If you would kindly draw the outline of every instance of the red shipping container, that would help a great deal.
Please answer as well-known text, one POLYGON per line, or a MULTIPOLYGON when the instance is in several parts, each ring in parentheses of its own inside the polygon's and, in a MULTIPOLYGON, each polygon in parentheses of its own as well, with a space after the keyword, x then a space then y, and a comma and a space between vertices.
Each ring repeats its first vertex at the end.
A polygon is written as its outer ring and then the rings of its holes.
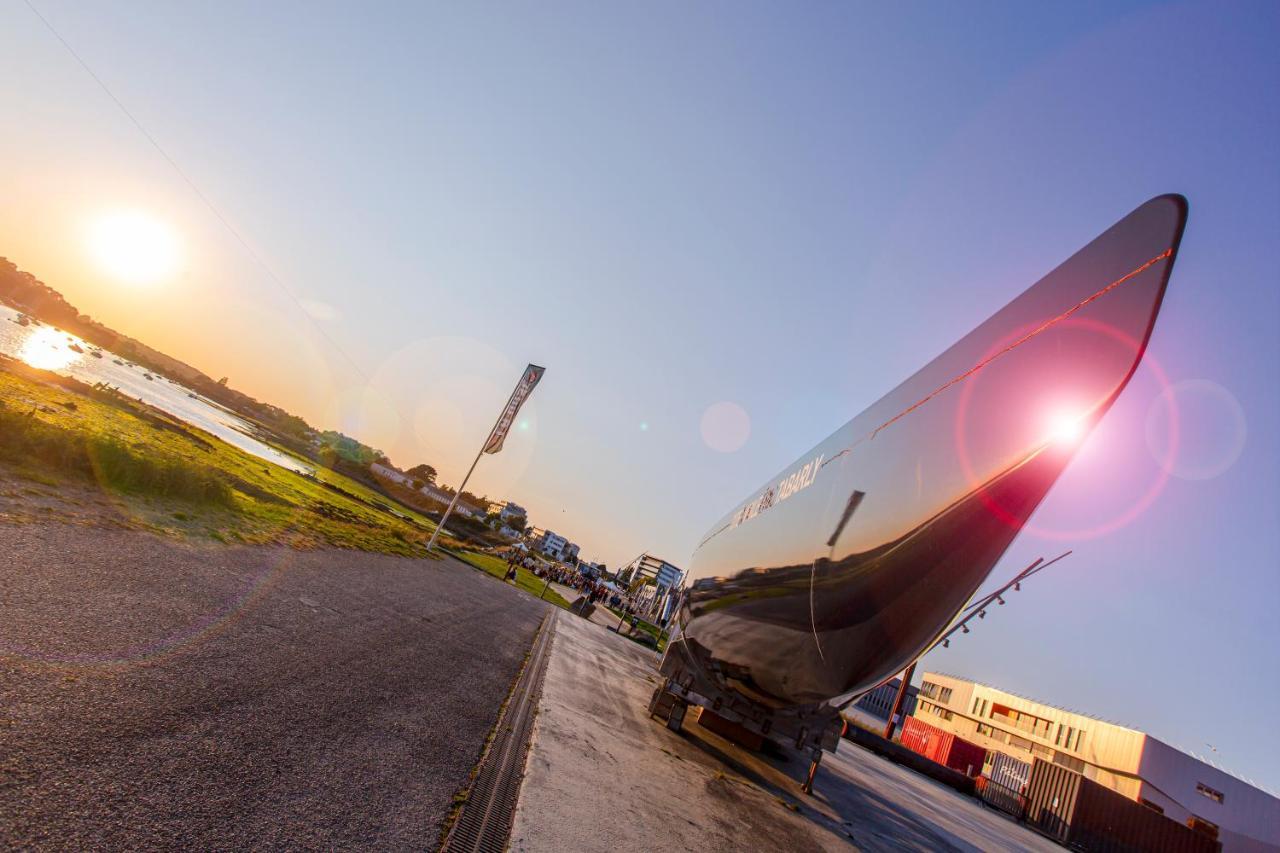
POLYGON ((913 751, 935 762, 973 777, 981 773, 987 752, 983 747, 958 737, 952 733, 930 725, 915 717, 906 717, 900 743, 913 751))

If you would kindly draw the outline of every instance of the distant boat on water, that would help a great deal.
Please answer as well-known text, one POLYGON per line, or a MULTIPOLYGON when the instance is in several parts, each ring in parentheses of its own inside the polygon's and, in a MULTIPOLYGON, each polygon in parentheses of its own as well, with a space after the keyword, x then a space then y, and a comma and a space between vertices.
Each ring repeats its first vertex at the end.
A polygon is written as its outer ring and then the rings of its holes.
POLYGON ((143 374, 145 375, 144 376, 147 380, 152 381, 154 380, 154 377, 148 372, 143 374))
POLYGON ((83 354, 85 350, 76 343, 71 343, 67 345, 69 349, 75 352, 83 354))
POLYGON ((96 349, 92 349, 89 353, 92 357, 100 359, 104 358, 103 357, 102 352, 96 349))

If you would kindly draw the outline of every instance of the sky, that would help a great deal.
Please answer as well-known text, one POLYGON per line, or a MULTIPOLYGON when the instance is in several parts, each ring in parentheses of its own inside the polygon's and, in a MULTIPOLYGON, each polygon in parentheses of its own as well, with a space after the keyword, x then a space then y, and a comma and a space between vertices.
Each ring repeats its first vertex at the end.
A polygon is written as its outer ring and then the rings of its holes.
POLYGON ((1190 221, 1146 363, 993 574, 993 583, 1038 557, 1074 550, 961 640, 921 664, 1138 727, 1278 790, 1280 602, 1280 299, 1273 255, 1280 232, 1279 6, 1273 3, 877 4, 417 4, 32 2, 94 75, 18 0, 0 6, 0 253, 61 291, 82 310, 256 396, 382 448, 401 468, 427 461, 457 485, 526 362, 548 368, 505 451, 482 460, 468 489, 528 506, 532 521, 581 543, 583 557, 618 566, 648 550, 681 565, 719 516, 1145 199, 1168 191, 1190 198, 1190 221), (176 234, 179 261, 163 280, 141 285, 114 278, 91 250, 94 224, 119 211, 142 211, 176 234), (1167 473, 1157 460, 1169 400, 1176 402, 1184 439, 1167 473))

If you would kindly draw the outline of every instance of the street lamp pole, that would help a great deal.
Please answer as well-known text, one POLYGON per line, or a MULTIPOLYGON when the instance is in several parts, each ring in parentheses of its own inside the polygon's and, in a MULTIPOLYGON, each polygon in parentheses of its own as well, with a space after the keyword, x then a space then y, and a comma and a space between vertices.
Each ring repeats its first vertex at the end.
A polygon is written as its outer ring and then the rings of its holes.
POLYGON ((892 740, 904 702, 907 689, 914 674, 917 661, 913 661, 902 673, 901 680, 894 702, 890 711, 889 718, 883 735, 886 740, 892 740))

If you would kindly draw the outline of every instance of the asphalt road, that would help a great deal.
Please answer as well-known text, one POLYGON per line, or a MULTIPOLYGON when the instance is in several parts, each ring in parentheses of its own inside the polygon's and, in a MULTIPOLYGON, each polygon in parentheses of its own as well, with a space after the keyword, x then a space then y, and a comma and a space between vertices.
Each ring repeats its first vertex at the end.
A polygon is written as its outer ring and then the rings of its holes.
POLYGON ((451 559, 436 562, 340 551, 296 552, 280 548, 201 548, 169 543, 145 534, 57 525, 0 525, 0 846, 56 849, 434 847, 453 795, 471 771, 547 605, 451 559))

